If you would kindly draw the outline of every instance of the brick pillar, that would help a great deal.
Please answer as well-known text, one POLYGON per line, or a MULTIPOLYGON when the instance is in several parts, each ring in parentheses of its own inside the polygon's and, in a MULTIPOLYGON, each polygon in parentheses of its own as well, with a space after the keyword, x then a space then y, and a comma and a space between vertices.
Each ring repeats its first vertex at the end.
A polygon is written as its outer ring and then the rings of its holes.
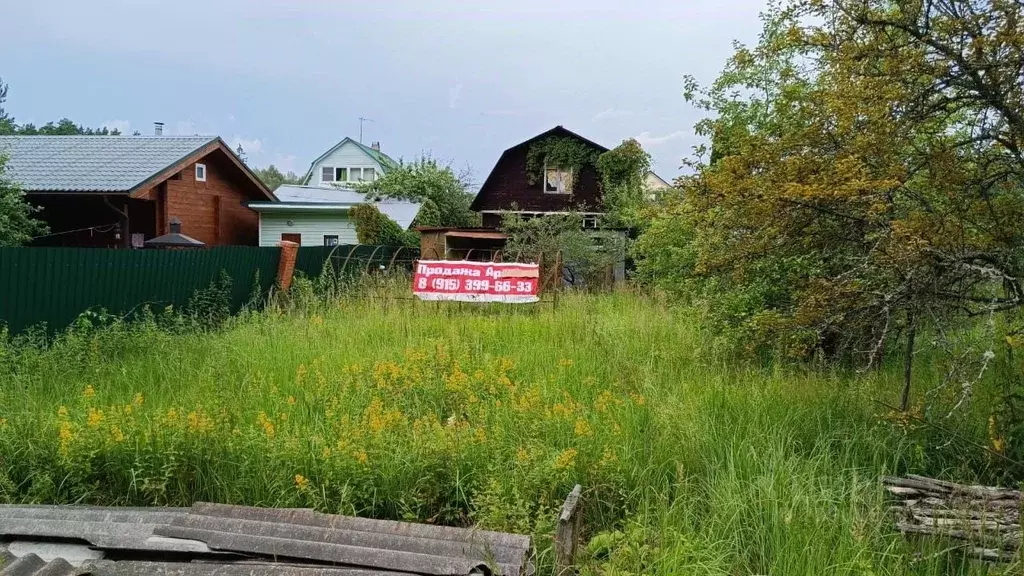
POLYGON ((277 277, 279 285, 282 291, 287 291, 292 282, 297 253, 299 246, 297 243, 289 241, 280 241, 281 252, 277 277))

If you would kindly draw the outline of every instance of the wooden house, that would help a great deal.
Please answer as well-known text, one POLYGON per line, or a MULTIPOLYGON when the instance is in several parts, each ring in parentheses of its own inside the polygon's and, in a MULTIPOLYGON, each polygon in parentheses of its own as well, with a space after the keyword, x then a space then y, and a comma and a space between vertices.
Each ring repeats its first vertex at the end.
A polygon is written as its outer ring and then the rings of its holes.
POLYGON ((21 186, 29 203, 41 209, 37 216, 49 224, 49 234, 35 239, 31 245, 130 248, 142 248, 146 241, 170 233, 170 223, 175 217, 180 224, 180 232, 207 245, 257 245, 258 215, 244 204, 252 200, 274 200, 273 194, 218 136, 0 136, 0 155, 7 157, 6 176, 21 186))

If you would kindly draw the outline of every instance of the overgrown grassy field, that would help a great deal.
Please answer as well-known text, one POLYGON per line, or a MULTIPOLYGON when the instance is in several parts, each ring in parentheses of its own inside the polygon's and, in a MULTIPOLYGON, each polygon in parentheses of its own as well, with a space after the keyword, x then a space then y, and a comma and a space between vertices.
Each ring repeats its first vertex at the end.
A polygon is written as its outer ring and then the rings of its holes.
POLYGON ((145 323, 70 336, 45 350, 7 345, 0 352, 0 501, 124 505, 188 505, 197 500, 272 506, 309 506, 328 512, 492 528, 534 534, 542 572, 549 569, 556 508, 576 482, 586 488, 584 574, 1001 574, 963 559, 944 542, 910 543, 893 532, 878 478, 885 473, 912 471, 938 474, 951 468, 922 450, 899 420, 889 419, 872 399, 893 400, 899 391, 895 372, 857 374, 744 366, 715 353, 692 314, 634 294, 565 296, 557 306, 485 309, 376 298, 346 299, 299 313, 266 312, 244 316, 220 332, 173 334, 145 323))

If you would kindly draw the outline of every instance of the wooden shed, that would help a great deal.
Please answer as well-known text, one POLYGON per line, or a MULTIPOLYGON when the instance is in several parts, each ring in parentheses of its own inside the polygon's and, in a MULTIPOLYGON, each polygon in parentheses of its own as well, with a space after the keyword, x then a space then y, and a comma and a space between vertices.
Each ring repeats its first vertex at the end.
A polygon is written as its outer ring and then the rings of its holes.
POLYGON ((421 239, 421 258, 429 260, 456 260, 497 261, 502 259, 502 252, 508 239, 508 235, 488 228, 466 228, 418 227, 421 239))

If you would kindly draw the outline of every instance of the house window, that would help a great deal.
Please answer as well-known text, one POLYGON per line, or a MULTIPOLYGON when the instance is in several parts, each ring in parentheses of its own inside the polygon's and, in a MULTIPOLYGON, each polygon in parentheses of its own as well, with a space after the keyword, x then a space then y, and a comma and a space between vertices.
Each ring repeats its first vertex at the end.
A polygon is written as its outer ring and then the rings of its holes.
POLYGON ((554 194, 571 194, 572 182, 572 171, 567 169, 545 167, 544 192, 554 194))
POLYGON ((350 175, 349 180, 353 182, 364 182, 373 181, 375 178, 375 172, 374 168, 365 168, 353 167, 349 169, 350 175))
POLYGON ((335 176, 334 180, 338 182, 344 182, 348 180, 348 168, 335 168, 335 176))
POLYGON ((339 245, 339 235, 324 235, 323 240, 325 246, 335 246, 339 245))
POLYGON ((322 167, 321 182, 327 183, 335 181, 335 171, 334 167, 322 167))
POLYGON ((598 222, 598 218, 595 216, 586 216, 583 220, 583 229, 596 229, 598 222))
POLYGON ((207 173, 205 164, 196 163, 195 168, 195 181, 205 182, 207 179, 207 173))

